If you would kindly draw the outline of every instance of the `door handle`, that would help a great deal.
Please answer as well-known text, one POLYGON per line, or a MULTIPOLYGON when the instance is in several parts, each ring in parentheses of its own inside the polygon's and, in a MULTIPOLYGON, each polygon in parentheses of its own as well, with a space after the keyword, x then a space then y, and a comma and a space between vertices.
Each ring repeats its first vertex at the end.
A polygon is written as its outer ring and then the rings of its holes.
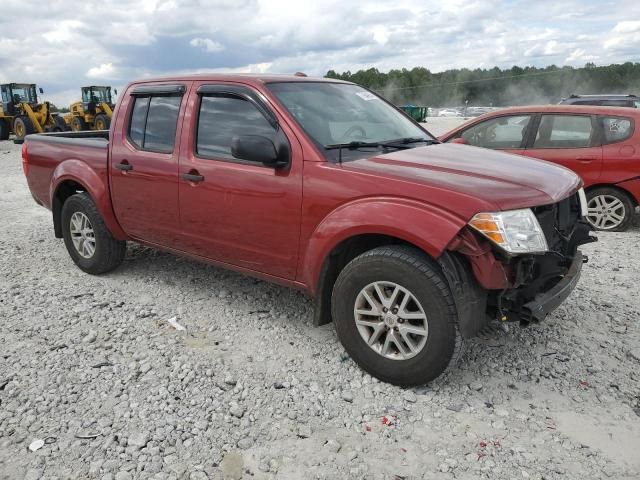
POLYGON ((130 164, 125 160, 124 160, 118 164, 115 165, 115 169, 116 168, 123 171, 129 171, 133 170, 133 166, 130 164))
POLYGON ((195 182, 196 183, 201 182, 204 180, 204 176, 199 174, 197 171, 193 170, 188 173, 182 174, 182 178, 191 182, 195 182))
POLYGON ((585 163, 593 162, 591 161, 597 160, 597 157, 579 157, 578 156, 577 161, 585 163))

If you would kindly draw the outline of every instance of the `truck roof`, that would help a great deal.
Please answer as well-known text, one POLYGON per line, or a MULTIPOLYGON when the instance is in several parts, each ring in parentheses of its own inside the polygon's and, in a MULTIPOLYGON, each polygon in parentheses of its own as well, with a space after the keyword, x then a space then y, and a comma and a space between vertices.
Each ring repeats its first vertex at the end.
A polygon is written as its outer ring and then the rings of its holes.
POLYGON ((218 81, 239 82, 253 84, 262 84, 278 82, 316 82, 339 83, 349 84, 352 83, 336 79, 321 77, 311 77, 298 75, 284 74, 263 74, 241 73, 225 74, 227 73, 201 73, 196 74, 165 76, 142 79, 131 82, 131 84, 138 84, 162 82, 191 81, 218 81))

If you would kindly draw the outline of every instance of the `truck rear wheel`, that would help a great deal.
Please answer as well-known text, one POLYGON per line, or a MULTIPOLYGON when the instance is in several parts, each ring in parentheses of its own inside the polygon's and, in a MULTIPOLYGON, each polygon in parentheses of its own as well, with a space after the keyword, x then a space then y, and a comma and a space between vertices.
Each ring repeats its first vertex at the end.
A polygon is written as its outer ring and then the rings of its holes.
POLYGON ((109 130, 110 126, 110 121, 109 117, 105 114, 99 114, 95 116, 94 125, 96 130, 109 130))
POLYGON ((0 140, 8 140, 9 138, 10 132, 10 128, 9 121, 6 121, 2 119, 0 119, 0 140))
POLYGON ((352 260, 340 273, 334 287, 332 297, 332 315, 338 337, 345 348, 357 364, 367 372, 383 381, 402 386, 412 386, 426 383, 440 376, 460 356, 462 341, 457 325, 457 315, 452 295, 437 265, 422 252, 414 248, 402 246, 387 246, 370 250, 352 260))
POLYGON ((63 236, 66 247, 73 261, 81 270, 91 274, 101 274, 117 268, 123 261, 126 250, 126 242, 115 239, 106 227, 102 218, 90 196, 83 191, 70 197, 64 203, 61 216, 63 236))
POLYGON ((36 131, 30 119, 26 116, 19 116, 14 119, 14 128, 15 140, 19 142, 23 141, 26 135, 32 134, 36 131))

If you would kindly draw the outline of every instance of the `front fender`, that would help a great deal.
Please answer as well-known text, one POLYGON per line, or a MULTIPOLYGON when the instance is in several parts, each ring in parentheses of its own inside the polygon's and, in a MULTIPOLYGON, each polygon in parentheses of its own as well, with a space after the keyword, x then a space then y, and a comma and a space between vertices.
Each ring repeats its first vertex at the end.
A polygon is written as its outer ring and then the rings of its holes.
POLYGON ((466 224, 466 220, 438 207, 409 199, 389 197, 368 197, 344 204, 334 210, 321 221, 311 235, 299 265, 299 280, 308 287, 312 295, 317 292, 320 275, 325 260, 333 249, 342 242, 352 237, 367 234, 374 234, 391 236, 412 244, 436 259, 440 256, 449 243, 466 224))
POLYGON ((52 175, 50 187, 50 200, 54 214, 54 223, 56 220, 56 193, 61 184, 66 181, 72 181, 80 184, 91 197, 96 205, 106 226, 115 238, 121 240, 127 239, 127 236, 117 221, 112 207, 106 174, 106 169, 102 176, 84 162, 77 159, 69 159, 60 163, 55 169, 52 175))

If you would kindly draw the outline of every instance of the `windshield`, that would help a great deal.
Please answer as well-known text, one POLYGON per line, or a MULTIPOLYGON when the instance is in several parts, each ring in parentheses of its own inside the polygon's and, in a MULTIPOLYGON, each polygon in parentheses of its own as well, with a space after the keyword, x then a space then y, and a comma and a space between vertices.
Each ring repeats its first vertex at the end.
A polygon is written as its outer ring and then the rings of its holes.
POLYGON ((33 103, 37 101, 35 91, 35 87, 31 85, 11 85, 11 91, 12 101, 15 103, 20 103, 24 102, 29 103, 33 103))
POLYGON ((325 148, 325 155, 332 158, 339 154, 327 148, 333 145, 355 142, 376 143, 390 142, 394 140, 411 138, 417 147, 420 141, 433 141, 434 138, 376 95, 356 85, 325 82, 283 82, 267 84, 268 87, 318 146, 325 148))
POLYGON ((93 87, 89 88, 83 89, 83 102, 106 103, 111 103, 111 94, 110 87, 93 87))

